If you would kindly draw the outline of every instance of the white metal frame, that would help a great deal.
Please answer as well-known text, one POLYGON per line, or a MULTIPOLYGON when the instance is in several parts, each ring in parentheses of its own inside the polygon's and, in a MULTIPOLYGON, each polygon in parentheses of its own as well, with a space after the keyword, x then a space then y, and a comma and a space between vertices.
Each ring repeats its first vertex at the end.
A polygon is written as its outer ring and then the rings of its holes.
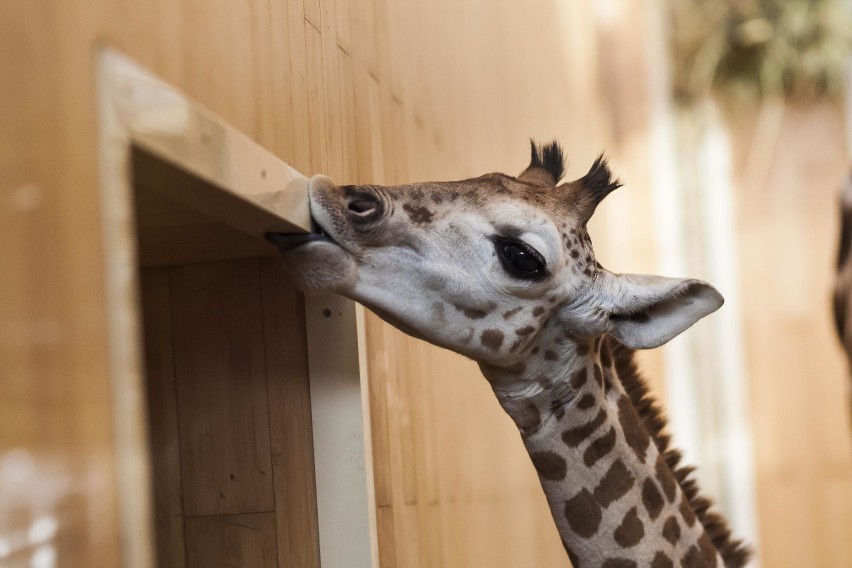
MULTIPOLYGON (((176 188, 171 198, 259 239, 267 231, 310 231, 306 177, 210 112, 115 50, 107 48, 98 51, 100 132, 99 151, 109 322, 111 375, 115 402, 115 446, 124 566, 146 568, 154 565, 149 473, 144 382, 142 373, 136 233, 134 228, 132 152, 135 147, 208 182, 218 196, 195 188, 176 188), (230 206, 221 207, 223 195, 230 206)), ((377 564, 372 475, 363 337, 363 309, 339 296, 309 298, 306 304, 307 338, 313 426, 321 562, 324 567, 365 567, 377 564)))

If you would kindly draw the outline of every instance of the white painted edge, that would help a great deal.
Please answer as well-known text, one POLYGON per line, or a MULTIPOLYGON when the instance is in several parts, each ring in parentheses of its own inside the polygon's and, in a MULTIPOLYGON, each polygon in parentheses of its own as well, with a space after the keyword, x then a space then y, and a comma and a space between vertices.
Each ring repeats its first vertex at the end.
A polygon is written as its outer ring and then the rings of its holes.
POLYGON ((369 428, 369 412, 364 402, 368 397, 366 382, 361 381, 363 338, 359 333, 359 307, 353 302, 335 294, 306 298, 306 320, 316 475, 318 522, 320 530, 320 557, 323 568, 366 568, 378 565, 375 532, 375 514, 369 428))
MULTIPOLYGON (((142 357, 140 307, 132 190, 131 153, 135 146, 281 218, 285 225, 310 230, 306 177, 207 110, 111 47, 97 51, 100 130, 99 151, 111 380, 113 389, 117 500, 120 511, 123 566, 135 568, 154 567, 150 470, 142 357)), ((306 319, 321 562, 325 568, 378 566, 364 337, 363 308, 339 296, 306 299, 306 319)))

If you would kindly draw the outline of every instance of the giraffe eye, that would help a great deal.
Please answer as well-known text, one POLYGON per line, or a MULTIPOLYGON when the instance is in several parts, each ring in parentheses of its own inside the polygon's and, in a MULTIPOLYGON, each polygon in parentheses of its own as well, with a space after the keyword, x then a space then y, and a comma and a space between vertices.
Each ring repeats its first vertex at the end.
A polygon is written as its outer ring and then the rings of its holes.
POLYGON ((520 239, 496 236, 493 239, 497 255, 504 269, 512 276, 523 279, 540 279, 546 275, 546 264, 544 259, 538 251, 520 239))

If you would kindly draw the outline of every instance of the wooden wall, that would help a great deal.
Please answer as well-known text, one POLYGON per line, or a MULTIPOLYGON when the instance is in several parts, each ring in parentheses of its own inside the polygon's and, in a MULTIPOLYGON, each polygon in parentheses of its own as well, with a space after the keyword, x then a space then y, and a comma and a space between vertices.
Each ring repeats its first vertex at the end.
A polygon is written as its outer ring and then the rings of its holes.
MULTIPOLYGON (((607 23, 594 2, 574 1, 330 0, 69 0, 62 2, 0 2, 0 286, 0 473, 6 481, 27 474, 29 481, 3 503, 0 534, 21 534, 42 517, 57 521, 56 533, 47 543, 68 566, 117 566, 120 559, 98 180, 95 50, 102 43, 116 46, 308 175, 324 171, 339 181, 392 183, 425 178, 456 178, 494 170, 516 173, 526 164, 529 138, 561 138, 570 161, 568 177, 579 177, 600 149, 608 149, 627 187, 610 198, 591 230, 603 265, 618 271, 653 271, 655 262, 649 182, 645 35, 647 3, 622 3, 621 17, 607 23)), ((410 340, 369 316, 367 322, 380 546, 383 566, 562 566, 565 562, 533 473, 514 430, 471 363, 410 340)), ((758 468, 762 533, 767 566, 843 565, 848 538, 848 435, 833 377, 844 373, 830 336, 817 313, 825 289, 833 217, 828 196, 810 202, 781 170, 741 210, 744 249, 774 262, 747 259, 743 268, 746 303, 763 315, 747 313, 758 468), (775 219, 766 213, 766 199, 786 211, 775 219), (800 263, 815 281, 789 275, 800 263), (766 275, 771 273, 780 295, 767 294, 766 275), (780 203, 773 192, 777 185, 791 188, 780 203), (815 352, 825 367, 812 368, 815 352)), ((644 360, 653 377, 661 377, 659 362, 652 355, 644 360)), ((796 174, 807 180, 815 167, 806 165, 796 174)))
POLYGON ((839 342, 834 331, 831 298, 839 230, 839 190, 849 171, 849 158, 842 110, 833 104, 775 106, 746 114, 739 112, 731 115, 737 188, 739 259, 752 425, 760 539, 759 554, 763 567, 821 566, 842 567, 852 563, 852 466, 847 370, 839 342))
POLYGON ((221 565, 272 568, 291 566, 319 567, 316 499, 303 298, 283 276, 275 258, 147 268, 142 271, 142 299, 152 465, 157 566, 165 568, 205 567, 221 565))

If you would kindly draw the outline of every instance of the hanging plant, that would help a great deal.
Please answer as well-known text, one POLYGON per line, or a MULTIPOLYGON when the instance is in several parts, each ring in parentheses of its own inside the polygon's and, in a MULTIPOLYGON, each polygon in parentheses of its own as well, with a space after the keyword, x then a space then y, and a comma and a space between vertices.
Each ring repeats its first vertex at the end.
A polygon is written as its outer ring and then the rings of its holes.
POLYGON ((852 45, 852 20, 848 1, 836 0, 667 0, 671 29, 671 48, 674 96, 677 101, 686 104, 713 92, 725 97, 759 99, 767 97, 802 98, 830 97, 839 94, 843 86, 845 69, 852 45))

